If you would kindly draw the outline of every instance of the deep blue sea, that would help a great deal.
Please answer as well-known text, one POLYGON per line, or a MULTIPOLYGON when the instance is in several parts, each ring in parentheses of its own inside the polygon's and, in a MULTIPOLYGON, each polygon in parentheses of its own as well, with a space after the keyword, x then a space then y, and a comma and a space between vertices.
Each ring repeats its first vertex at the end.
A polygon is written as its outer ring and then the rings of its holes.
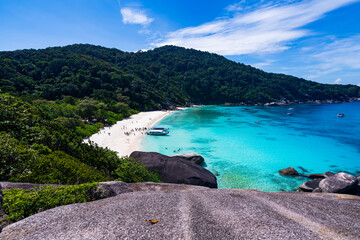
POLYGON ((166 136, 146 136, 142 143, 142 150, 159 152, 166 155, 181 153, 193 152, 202 155, 205 159, 205 168, 214 173, 219 173, 217 177, 219 188, 258 189, 264 191, 294 190, 307 179, 303 178, 285 177, 279 175, 278 170, 292 166, 302 174, 345 171, 356 175, 360 174, 360 102, 332 104, 307 104, 287 106, 238 106, 234 107, 216 106, 206 106, 178 111, 163 119, 157 126, 170 127, 170 134, 166 136), (345 113, 345 118, 337 117, 337 113, 345 113))

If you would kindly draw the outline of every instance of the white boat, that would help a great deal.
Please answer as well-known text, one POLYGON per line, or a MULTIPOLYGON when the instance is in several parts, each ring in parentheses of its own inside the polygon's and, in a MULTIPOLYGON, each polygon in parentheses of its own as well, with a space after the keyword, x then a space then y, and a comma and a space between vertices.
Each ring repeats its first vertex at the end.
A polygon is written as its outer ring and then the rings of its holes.
POLYGON ((159 127, 153 127, 149 129, 152 130, 160 130, 164 131, 169 132, 169 128, 159 127))
POLYGON ((147 131, 146 134, 151 135, 159 136, 163 136, 169 134, 169 132, 164 130, 151 129, 147 131))

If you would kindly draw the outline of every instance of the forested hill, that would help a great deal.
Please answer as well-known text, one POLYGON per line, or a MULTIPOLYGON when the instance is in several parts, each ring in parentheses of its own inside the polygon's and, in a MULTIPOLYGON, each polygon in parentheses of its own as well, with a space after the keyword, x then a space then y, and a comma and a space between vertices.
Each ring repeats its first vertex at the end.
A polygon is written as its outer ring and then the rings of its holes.
POLYGON ((31 99, 39 99, 56 100, 68 96, 79 98, 89 97, 107 103, 124 103, 137 110, 148 110, 160 107, 166 108, 173 104, 199 103, 206 104, 238 103, 242 102, 251 103, 264 103, 283 99, 305 101, 331 99, 342 101, 352 97, 360 97, 360 88, 354 85, 339 85, 321 84, 287 75, 268 73, 244 64, 233 62, 221 56, 195 50, 172 46, 166 46, 144 52, 128 53, 119 50, 84 44, 76 44, 71 46, 50 48, 39 50, 23 50, 8 52, 0 52, 0 89, 4 92, 9 92, 13 95, 22 96, 31 99))

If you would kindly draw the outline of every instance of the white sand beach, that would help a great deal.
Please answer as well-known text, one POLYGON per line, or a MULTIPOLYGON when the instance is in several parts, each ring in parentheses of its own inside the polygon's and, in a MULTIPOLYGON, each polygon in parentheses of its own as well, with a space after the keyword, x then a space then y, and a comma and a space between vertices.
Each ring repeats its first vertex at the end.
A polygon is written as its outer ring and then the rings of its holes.
POLYGON ((110 127, 106 127, 90 137, 89 139, 101 147, 106 147, 112 150, 117 152, 119 157, 126 156, 130 155, 133 151, 140 150, 140 143, 146 132, 144 128, 148 128, 153 126, 162 119, 166 116, 172 113, 172 111, 151 111, 149 112, 141 112, 137 114, 131 116, 127 119, 118 122, 114 125, 110 127))

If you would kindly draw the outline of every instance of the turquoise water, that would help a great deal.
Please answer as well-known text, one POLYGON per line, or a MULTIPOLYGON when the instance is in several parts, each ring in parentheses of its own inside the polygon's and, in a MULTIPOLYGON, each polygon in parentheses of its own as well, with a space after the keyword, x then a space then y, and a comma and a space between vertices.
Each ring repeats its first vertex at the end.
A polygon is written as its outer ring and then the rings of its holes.
POLYGON ((171 131, 169 136, 146 136, 142 143, 142 150, 159 152, 166 155, 171 155, 179 153, 193 152, 202 155, 205 159, 205 168, 214 173, 216 171, 219 175, 217 176, 219 188, 257 189, 267 191, 293 190, 307 179, 302 178, 286 177, 278 175, 278 170, 291 166, 301 173, 322 173, 326 171, 345 171, 357 175, 360 170, 360 102, 332 104, 308 104, 276 107, 254 106, 239 106, 235 107, 215 106, 205 106, 176 112, 161 121, 158 126, 169 127, 171 131), (344 118, 337 117, 337 113, 346 113, 344 118), (287 115, 290 111, 294 115, 287 115))

